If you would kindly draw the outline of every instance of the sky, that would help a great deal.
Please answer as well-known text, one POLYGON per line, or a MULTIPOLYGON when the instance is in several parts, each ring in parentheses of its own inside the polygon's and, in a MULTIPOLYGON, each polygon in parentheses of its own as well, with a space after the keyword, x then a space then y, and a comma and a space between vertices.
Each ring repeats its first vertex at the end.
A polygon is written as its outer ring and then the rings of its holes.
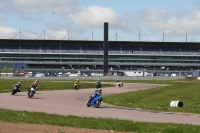
POLYGON ((134 41, 179 42, 200 42, 200 0, 133 0, 62 0, 0 0, 0 39, 34 39, 39 40, 43 39, 48 40, 95 40, 99 41, 103 40, 104 23, 108 21, 109 29, 109 41, 134 41))

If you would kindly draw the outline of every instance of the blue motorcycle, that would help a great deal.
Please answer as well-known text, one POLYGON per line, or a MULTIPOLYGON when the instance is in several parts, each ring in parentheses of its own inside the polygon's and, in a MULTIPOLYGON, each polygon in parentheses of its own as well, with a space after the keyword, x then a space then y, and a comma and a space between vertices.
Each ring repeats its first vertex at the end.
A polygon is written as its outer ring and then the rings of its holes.
POLYGON ((101 94, 97 94, 90 102, 88 100, 87 103, 87 107, 88 107, 92 106, 98 108, 100 106, 102 99, 103 101, 103 96, 102 98, 101 94))

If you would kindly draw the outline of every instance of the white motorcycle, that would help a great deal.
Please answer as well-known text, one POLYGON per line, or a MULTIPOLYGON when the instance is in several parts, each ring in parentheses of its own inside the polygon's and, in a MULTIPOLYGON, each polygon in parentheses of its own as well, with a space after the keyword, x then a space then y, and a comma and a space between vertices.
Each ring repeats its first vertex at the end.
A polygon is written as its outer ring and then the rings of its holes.
POLYGON ((12 88, 12 92, 11 95, 13 95, 17 93, 18 91, 19 93, 19 89, 15 86, 12 88))
POLYGON ((30 98, 34 97, 34 95, 36 92, 36 88, 32 87, 31 86, 29 93, 28 94, 28 98, 30 98))
POLYGON ((123 82, 117 82, 117 86, 119 87, 123 87, 123 82))

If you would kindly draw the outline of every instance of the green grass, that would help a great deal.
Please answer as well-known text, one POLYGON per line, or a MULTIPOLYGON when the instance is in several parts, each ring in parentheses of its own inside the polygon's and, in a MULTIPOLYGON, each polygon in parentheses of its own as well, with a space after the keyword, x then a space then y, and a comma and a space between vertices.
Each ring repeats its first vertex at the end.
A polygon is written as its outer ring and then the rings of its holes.
MULTIPOLYGON (((135 80, 137 81, 124 81, 124 85, 129 82, 130 83, 139 83, 162 84, 167 84, 171 86, 154 88, 152 89, 126 93, 114 95, 104 97, 104 102, 118 106, 133 108, 138 108, 150 110, 177 112, 192 113, 200 114, 200 81, 194 80, 185 80, 167 81, 155 80, 141 81, 135 80), (170 102, 174 100, 180 100, 184 102, 184 106, 180 108, 173 108, 169 107, 170 102)), ((23 123, 29 123, 46 124, 64 126, 68 126, 81 128, 98 129, 106 130, 123 131, 128 131, 140 133, 200 133, 200 126, 182 124, 162 123, 155 123, 135 122, 131 121, 114 119, 92 118, 72 116, 49 115, 44 113, 34 112, 19 111, 15 111, 0 109, 0 120, 8 122, 23 123)), ((64 82, 64 80, 60 82, 57 80, 53 82, 49 80, 39 80, 39 90, 50 90, 69 89, 73 89, 73 81, 64 82)), ((11 92, 10 88, 19 81, 15 80, 0 80, 0 92, 11 92)), ((87 81, 81 81, 81 89, 86 88, 95 88, 95 80, 94 83, 84 83, 87 81)), ((24 92, 26 89, 33 80, 20 80, 24 88, 24 92)), ((108 87, 113 85, 107 84, 103 84, 103 87, 108 87)), ((101 82, 107 82, 103 81, 101 82)), ((107 81, 108 82, 112 81, 107 81)))
POLYGON ((145 90, 140 90, 135 92, 131 92, 114 95, 104 97, 104 102, 118 106, 120 106, 132 108, 139 108, 147 110, 165 111, 189 113, 193 113, 200 114, 200 81, 194 80, 180 80, 176 81, 130 81, 128 82, 141 83, 162 84, 167 84, 171 86, 161 87, 145 90), (170 106, 170 102, 173 101, 177 101, 175 100, 180 100, 183 102, 184 106, 180 108, 171 108, 170 106))
MULTIPOLYGON (((70 80, 72 81, 60 80, 62 81, 54 80, 55 81, 47 80, 41 80, 38 82, 38 86, 39 90, 43 91, 50 90, 67 90, 74 89, 74 81, 70 80)), ((22 87, 22 91, 28 91, 28 89, 30 85, 33 81, 34 80, 12 80, 14 79, 7 80, 1 79, 0 82, 0 93, 11 92, 11 90, 14 84, 18 83, 16 82, 21 82, 22 87)), ((80 86, 79 89, 92 88, 92 89, 96 88, 95 80, 93 84, 92 82, 90 83, 80 82, 80 86)), ((107 87, 111 87, 115 85, 108 84, 104 84, 103 83, 102 88, 107 87)))
POLYGON ((200 126, 190 125, 186 125, 167 123, 154 123, 136 122, 125 120, 97 118, 80 117, 68 115, 70 116, 64 116, 52 114, 48 114, 36 112, 16 111, 4 110, 6 109, 0 109, 0 118, 1 120, 6 122, 23 123, 30 123, 55 125, 63 126, 67 126, 81 128, 95 129, 108 130, 120 131, 120 132, 124 131, 128 132, 128 131, 140 133, 199 133, 200 131, 200 126))
POLYGON ((3 73, 13 73, 13 68, 5 68, 7 69, 3 68, 0 68, 0 72, 3 73))

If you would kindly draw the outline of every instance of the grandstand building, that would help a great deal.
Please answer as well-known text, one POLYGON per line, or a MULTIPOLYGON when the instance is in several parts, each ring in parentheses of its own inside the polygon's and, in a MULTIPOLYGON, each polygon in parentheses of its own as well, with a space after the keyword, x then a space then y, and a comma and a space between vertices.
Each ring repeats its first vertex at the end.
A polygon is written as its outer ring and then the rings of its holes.
MULTIPOLYGON (((0 68, 8 67, 6 68, 13 67, 13 64, 20 63, 25 63, 24 69, 54 69, 77 70, 96 70, 103 71, 103 53, 104 55, 103 46, 103 41, 87 41, 83 40, 79 41, 75 40, 38 40, 4 39, 0 39, 0 68)), ((159 71, 186 71, 199 70, 200 66, 200 44, 197 42, 160 42, 126 41, 109 41, 108 58, 108 67, 110 71, 135 70, 142 70, 154 72, 159 71)))

